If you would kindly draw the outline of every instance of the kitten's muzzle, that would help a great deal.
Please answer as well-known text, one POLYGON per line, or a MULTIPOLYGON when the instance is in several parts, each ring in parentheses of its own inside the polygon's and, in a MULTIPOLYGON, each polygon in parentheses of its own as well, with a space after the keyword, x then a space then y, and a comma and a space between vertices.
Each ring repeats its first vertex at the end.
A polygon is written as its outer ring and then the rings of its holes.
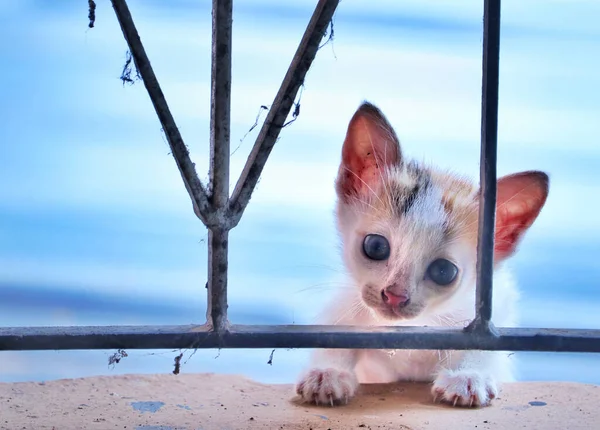
POLYGON ((399 289, 396 285, 391 285, 382 290, 381 295, 383 302, 387 305, 393 308, 402 308, 406 306, 410 303, 410 298, 407 292, 399 289))

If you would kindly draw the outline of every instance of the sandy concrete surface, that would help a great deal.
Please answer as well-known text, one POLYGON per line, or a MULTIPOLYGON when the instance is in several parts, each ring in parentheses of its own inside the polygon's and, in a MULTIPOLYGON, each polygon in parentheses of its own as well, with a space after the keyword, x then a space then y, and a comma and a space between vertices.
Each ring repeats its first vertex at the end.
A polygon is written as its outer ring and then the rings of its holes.
POLYGON ((467 410, 432 404, 428 385, 408 384, 362 386, 360 395, 348 405, 334 408, 299 405, 294 403, 292 385, 265 385, 241 377, 209 374, 133 375, 62 380, 40 383, 31 382, 25 383, 0 384, 0 429, 121 429, 144 430, 325 429, 428 429, 544 429, 600 429, 600 386, 571 383, 518 383, 505 385, 500 396, 491 407, 467 410))

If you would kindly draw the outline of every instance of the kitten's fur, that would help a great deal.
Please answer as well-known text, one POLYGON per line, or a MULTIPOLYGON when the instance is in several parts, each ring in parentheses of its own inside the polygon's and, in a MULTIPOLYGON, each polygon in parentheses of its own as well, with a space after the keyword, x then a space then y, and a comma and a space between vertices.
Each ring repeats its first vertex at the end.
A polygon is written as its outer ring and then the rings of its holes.
MULTIPOLYGON (((466 179, 404 159, 394 129, 374 105, 363 103, 350 122, 342 153, 342 159, 336 184, 338 229, 342 240, 344 262, 356 289, 341 291, 327 310, 323 323, 332 324, 370 326, 394 325, 401 326, 465 326, 474 316, 477 227, 478 223, 478 189, 466 179), (448 259, 458 268, 458 276, 449 286, 439 286, 425 275, 429 264, 437 258, 448 259), (373 261, 364 254, 363 241, 367 234, 382 234, 389 243, 390 255, 385 261, 373 261), (384 289, 408 302, 394 307, 382 293, 384 289)), ((512 373, 508 355, 504 352, 404 350, 316 350, 309 369, 301 378, 295 390, 304 401, 325 404, 347 401, 355 394, 359 381, 365 383, 391 382, 400 380, 433 381, 432 397, 459 406, 487 405, 498 393, 498 382, 512 380, 512 373)), ((525 172, 498 179, 493 310, 493 321, 497 326, 514 327, 517 322, 516 309, 517 291, 509 275, 500 264, 513 253, 520 238, 536 218, 544 204, 548 193, 548 176, 541 172, 525 172)))

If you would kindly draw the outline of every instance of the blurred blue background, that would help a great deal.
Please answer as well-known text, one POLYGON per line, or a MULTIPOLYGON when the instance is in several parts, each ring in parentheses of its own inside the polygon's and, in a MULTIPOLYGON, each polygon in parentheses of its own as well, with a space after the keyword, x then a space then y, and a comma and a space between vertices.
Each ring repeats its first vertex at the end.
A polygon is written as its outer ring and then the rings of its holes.
MULTIPOLYGON (((87 29, 87 1, 1 0, 0 5, 0 78, 2 82, 0 144, 0 325, 174 324, 201 323, 205 319, 206 231, 196 219, 143 84, 122 85, 119 79, 127 48, 109 1, 98 0, 96 28, 87 29)), ((298 121, 284 129, 241 224, 231 233, 230 280, 230 314, 233 322, 265 324, 311 323, 327 296, 343 286, 333 215, 333 182, 347 122, 363 98, 380 105, 396 128, 407 154, 477 177, 479 156, 482 2, 449 2, 442 0, 343 0, 334 18, 335 39, 320 50, 306 81, 298 121)), ((600 208, 599 91, 600 3, 593 1, 504 0, 502 12, 499 135, 499 174, 535 168, 550 172, 552 183, 548 204, 512 262, 523 294, 521 309, 523 326, 600 328, 600 222, 596 219, 600 208)), ((175 0, 131 0, 130 7, 146 49, 201 176, 206 179, 208 160, 211 14, 209 1, 175 0)), ((259 128, 240 143, 262 105, 270 105, 312 12, 315 1, 244 0, 234 5, 232 144, 232 186, 236 181, 259 128)), ((0 352, 0 381, 40 380, 101 374, 171 372, 175 351, 128 351, 129 356, 112 368, 106 364, 111 351, 0 352)), ((267 364, 270 350, 185 351, 182 372, 238 372, 264 382, 293 382, 310 352, 276 350, 272 366, 267 364)), ((521 353, 516 355, 520 380, 567 380, 600 383, 598 355, 521 353)))

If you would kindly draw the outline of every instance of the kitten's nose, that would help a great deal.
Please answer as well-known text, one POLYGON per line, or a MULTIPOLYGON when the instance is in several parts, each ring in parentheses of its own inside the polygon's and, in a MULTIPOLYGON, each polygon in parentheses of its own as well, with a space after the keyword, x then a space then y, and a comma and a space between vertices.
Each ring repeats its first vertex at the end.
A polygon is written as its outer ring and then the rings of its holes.
POLYGON ((403 307, 407 305, 411 301, 407 293, 403 292, 394 291, 394 287, 388 287, 383 290, 382 291, 381 295, 384 302, 385 303, 393 307, 403 307))

